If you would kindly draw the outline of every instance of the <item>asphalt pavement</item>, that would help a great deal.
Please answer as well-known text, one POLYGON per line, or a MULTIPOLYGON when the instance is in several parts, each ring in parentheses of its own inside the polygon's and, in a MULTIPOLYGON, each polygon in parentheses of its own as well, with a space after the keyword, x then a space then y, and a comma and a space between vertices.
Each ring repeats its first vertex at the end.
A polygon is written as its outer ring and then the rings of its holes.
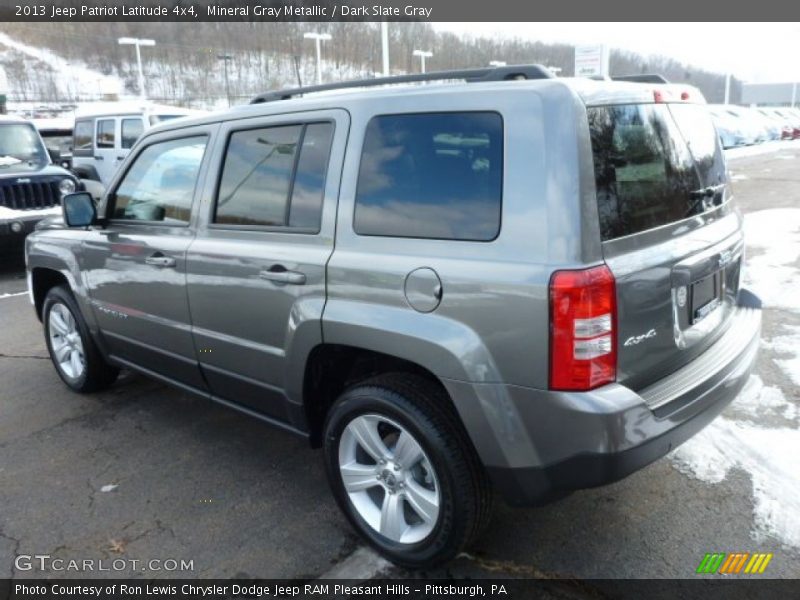
MULTIPOLYGON (((82 576, 88 573, 15 565, 16 555, 44 555, 68 561, 125 561, 121 570, 94 572, 90 576, 314 578, 345 566, 350 576, 405 575, 364 550, 335 505, 327 487, 320 453, 291 435, 129 372, 106 392, 85 396, 72 393, 61 383, 47 357, 42 332, 25 292, 24 263, 18 254, 0 262, 0 577, 82 576)), ((536 509, 515 509, 498 502, 489 532, 466 554, 427 575, 446 577, 525 576, 584 578, 647 577, 692 577, 705 552, 770 552, 775 555, 765 576, 800 577, 800 550, 779 537, 755 535, 753 482, 748 471, 734 468, 723 480, 712 484, 684 474, 668 456, 622 481, 606 487, 577 492, 556 503, 536 509)), ((744 213, 778 207, 800 208, 800 141, 797 149, 739 159, 731 164, 737 201, 744 213)), ((766 385, 778 385, 790 402, 800 406, 800 396, 769 350, 762 350, 756 372, 766 385)), ((772 337, 785 322, 800 323, 797 314, 768 308, 764 316, 764 338, 772 337)))

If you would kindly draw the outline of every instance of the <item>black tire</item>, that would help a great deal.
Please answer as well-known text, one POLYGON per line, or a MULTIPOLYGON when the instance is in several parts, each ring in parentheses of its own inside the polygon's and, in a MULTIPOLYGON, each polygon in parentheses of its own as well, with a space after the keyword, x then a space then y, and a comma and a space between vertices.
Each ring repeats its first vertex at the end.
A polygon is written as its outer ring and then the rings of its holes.
POLYGON ((76 392, 87 393, 98 391, 108 387, 115 381, 119 373, 119 369, 106 363, 95 344, 72 293, 66 286, 55 286, 48 291, 43 304, 42 315, 46 344, 54 367, 59 376, 69 388, 76 392), (74 319, 83 349, 84 363, 84 369, 78 377, 72 377, 63 371, 59 365, 51 342, 50 327, 50 312, 59 305, 67 308, 74 319))
POLYGON ((346 390, 331 407, 325 421, 323 446, 327 476, 337 502, 353 526, 372 547, 395 564, 410 569, 433 567, 453 558, 484 530, 491 515, 492 495, 488 477, 445 391, 437 384, 417 375, 397 373, 378 376, 346 390), (364 519, 354 505, 345 489, 339 466, 339 450, 343 432, 354 419, 365 415, 378 415, 391 420, 406 429, 421 446, 433 470, 440 496, 438 517, 432 531, 423 539, 414 543, 400 543, 383 536, 364 519))

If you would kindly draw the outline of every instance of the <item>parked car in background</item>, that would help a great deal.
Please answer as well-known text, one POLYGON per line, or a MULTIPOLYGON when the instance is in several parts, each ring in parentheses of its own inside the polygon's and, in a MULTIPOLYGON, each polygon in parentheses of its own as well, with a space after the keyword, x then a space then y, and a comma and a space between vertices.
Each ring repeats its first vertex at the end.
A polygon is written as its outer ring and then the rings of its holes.
POLYGON ((793 139, 793 128, 786 118, 776 112, 770 107, 757 107, 755 110, 773 123, 779 130, 779 139, 785 140, 786 139, 793 139))
POLYGON ((120 103, 110 103, 100 107, 87 108, 76 116, 73 137, 73 151, 72 168, 79 177, 100 183, 103 187, 107 186, 121 163, 125 159, 138 138, 149 128, 163 122, 182 117, 202 114, 202 111, 159 105, 135 105, 120 103))
POLYGON ((748 108, 748 113, 759 122, 768 135, 765 141, 774 141, 782 139, 782 124, 778 121, 769 117, 756 108, 748 108))
POLYGON ((64 168, 52 164, 51 157, 39 133, 31 122, 18 117, 0 116, 0 245, 5 246, 19 244, 26 234, 30 233, 38 222, 47 216, 60 213, 62 197, 80 188, 77 178, 64 168))
POLYGON ((731 118, 736 123, 743 138, 745 145, 752 145, 764 140, 767 134, 762 125, 758 122, 742 107, 731 105, 711 105, 712 109, 731 118))
POLYGON ((73 138, 74 118, 62 117, 57 118, 37 119, 32 120, 35 126, 42 138, 53 162, 66 169, 71 169, 72 163, 72 152, 73 138))
POLYGON ((721 142, 722 146, 727 149, 747 144, 746 137, 743 132, 741 123, 738 118, 725 111, 713 106, 709 106, 708 110, 721 142))
POLYGON ((785 123, 791 128, 791 139, 800 139, 800 119, 790 108, 773 108, 772 111, 777 115, 784 119, 785 123))
MULTIPOLYGON (((264 93, 249 106, 157 126, 143 135, 97 206, 85 192, 65 198, 63 220, 39 228, 26 242, 30 294, 55 371, 69 388, 82 394, 112 385, 121 367, 132 369, 288 430, 320 448, 332 494, 356 531, 383 555, 405 567, 428 567, 455 557, 487 527, 495 491, 517 506, 534 504, 621 479, 673 450, 712 421, 743 389, 756 358, 760 337, 761 303, 741 285, 744 240, 743 221, 730 192, 725 159, 700 91, 687 86, 555 78, 546 67, 530 65, 398 77, 359 92, 315 94, 303 89, 264 93), (469 83, 427 85, 402 84, 456 79, 469 83)), ((349 83, 352 88, 377 85, 369 80, 349 83)), ((321 86, 331 93, 347 84, 321 86)))

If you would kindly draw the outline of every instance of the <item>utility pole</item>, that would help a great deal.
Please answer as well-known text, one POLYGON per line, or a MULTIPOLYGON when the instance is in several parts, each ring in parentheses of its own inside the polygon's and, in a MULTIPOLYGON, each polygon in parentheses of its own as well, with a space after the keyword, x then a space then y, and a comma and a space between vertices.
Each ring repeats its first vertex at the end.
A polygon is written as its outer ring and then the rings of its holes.
POLYGON ((332 39, 331 35, 326 33, 309 32, 304 34, 304 38, 309 39, 314 39, 316 43, 316 66, 317 84, 322 84, 321 65, 321 41, 327 41, 332 39))
POLYGON ((413 55, 420 57, 421 61, 421 73, 426 73, 426 58, 429 58, 433 56, 433 53, 429 51, 417 50, 413 50, 413 55))
POLYGON ((151 47, 156 45, 155 41, 151 39, 143 39, 137 38, 123 37, 118 39, 118 45, 134 45, 135 47, 138 70, 138 79, 140 96, 144 100, 146 97, 145 82, 142 65, 140 46, 146 46, 151 47))
POLYGON ((793 109, 796 106, 797 90, 797 83, 795 80, 793 83, 792 90, 792 92, 791 105, 793 109))
POLYGON ((229 108, 231 105, 231 100, 229 83, 228 62, 233 60, 233 56, 229 54, 220 54, 216 56, 218 60, 222 60, 224 63, 224 69, 225 85, 227 102, 229 108))
POLYGON ((382 56, 383 76, 386 77, 390 76, 389 49, 388 22, 382 22, 381 25, 382 49, 382 56))

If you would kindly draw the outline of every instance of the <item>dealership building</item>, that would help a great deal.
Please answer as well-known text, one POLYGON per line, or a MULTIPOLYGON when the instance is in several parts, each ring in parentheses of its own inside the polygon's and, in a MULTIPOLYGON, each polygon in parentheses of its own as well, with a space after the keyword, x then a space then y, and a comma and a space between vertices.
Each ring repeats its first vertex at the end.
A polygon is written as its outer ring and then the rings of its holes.
POLYGON ((741 104, 746 105, 789 106, 796 105, 800 100, 800 82, 793 83, 790 82, 786 83, 743 83, 741 91, 741 104))

